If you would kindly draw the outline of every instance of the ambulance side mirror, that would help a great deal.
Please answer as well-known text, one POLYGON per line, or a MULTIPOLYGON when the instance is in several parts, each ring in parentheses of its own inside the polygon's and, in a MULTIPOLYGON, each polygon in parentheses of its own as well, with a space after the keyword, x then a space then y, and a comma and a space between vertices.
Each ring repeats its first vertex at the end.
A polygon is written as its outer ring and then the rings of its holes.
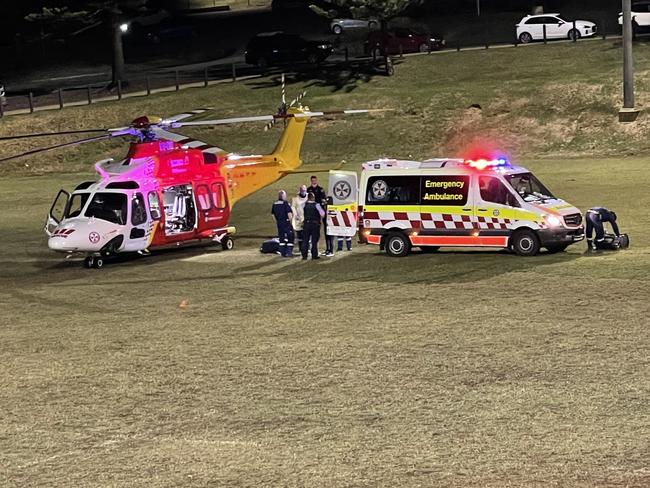
POLYGON ((151 217, 154 220, 160 220, 161 216, 160 211, 157 209, 150 209, 151 217))

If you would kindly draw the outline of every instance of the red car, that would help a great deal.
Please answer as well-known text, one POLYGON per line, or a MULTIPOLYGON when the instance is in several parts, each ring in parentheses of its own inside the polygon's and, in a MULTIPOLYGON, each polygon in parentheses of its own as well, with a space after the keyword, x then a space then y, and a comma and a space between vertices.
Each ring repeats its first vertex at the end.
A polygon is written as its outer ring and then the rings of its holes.
POLYGON ((410 29, 400 28, 383 31, 376 31, 369 34, 366 50, 367 54, 375 56, 380 56, 384 54, 395 54, 404 53, 425 52, 439 50, 445 46, 445 42, 442 36, 424 34, 410 29))

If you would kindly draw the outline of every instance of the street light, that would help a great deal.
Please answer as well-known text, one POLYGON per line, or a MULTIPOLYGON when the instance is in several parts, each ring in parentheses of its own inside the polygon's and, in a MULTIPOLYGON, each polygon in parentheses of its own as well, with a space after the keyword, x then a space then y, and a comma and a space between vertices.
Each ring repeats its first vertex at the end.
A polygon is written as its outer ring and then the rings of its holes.
POLYGON ((129 24, 127 23, 121 23, 119 26, 120 31, 123 33, 127 33, 129 29, 129 24))

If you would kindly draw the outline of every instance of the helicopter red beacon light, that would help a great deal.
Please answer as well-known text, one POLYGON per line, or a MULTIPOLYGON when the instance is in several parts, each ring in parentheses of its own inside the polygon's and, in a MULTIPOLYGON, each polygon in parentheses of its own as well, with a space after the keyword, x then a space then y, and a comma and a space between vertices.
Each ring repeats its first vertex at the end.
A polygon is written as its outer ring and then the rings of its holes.
MULTIPOLYGON (((375 110, 348 110, 328 112, 313 112, 301 106, 286 105, 283 101, 280 111, 273 115, 181 122, 206 110, 199 110, 169 118, 139 117, 129 126, 115 129, 92 129, 73 132, 102 132, 102 135, 39 149, 0 160, 6 160, 56 148, 120 136, 134 136, 137 140, 131 143, 126 158, 118 162, 111 159, 100 161, 94 165, 100 179, 81 183, 70 193, 61 189, 51 207, 45 225, 49 249, 70 255, 81 254, 85 256, 84 266, 102 268, 106 257, 122 253, 146 253, 151 249, 208 239, 218 242, 226 251, 234 247, 232 236, 237 231, 229 222, 232 207, 237 201, 295 171, 301 164, 300 151, 308 119, 315 117, 368 113, 375 110), (226 152, 220 148, 167 130, 187 126, 213 126, 226 124, 265 121, 271 128, 276 120, 284 120, 286 125, 272 154, 243 156, 226 152)), ((52 135, 60 133, 41 134, 22 136, 8 136, 1 139, 52 135)))

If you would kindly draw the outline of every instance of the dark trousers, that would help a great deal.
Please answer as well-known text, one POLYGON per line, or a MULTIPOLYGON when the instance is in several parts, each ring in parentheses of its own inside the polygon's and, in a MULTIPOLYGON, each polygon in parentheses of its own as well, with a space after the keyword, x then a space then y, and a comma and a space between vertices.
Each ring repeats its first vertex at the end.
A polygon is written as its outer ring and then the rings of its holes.
POLYGON ((333 236, 329 236, 327 233, 327 217, 326 215, 323 219, 323 229, 326 245, 326 252, 329 253, 333 253, 334 249, 334 240, 333 236))
POLYGON ((292 255, 293 251, 294 241, 293 231, 291 223, 287 221, 288 222, 277 222, 279 244, 280 254, 284 256, 292 255))
POLYGON ((604 239, 604 227, 599 215, 591 212, 587 212, 586 217, 586 237, 590 240, 592 236, 592 232, 595 230, 596 241, 599 242, 604 239))
POLYGON ((313 222, 309 222, 305 221, 303 229, 303 238, 301 252, 303 257, 306 258, 308 255, 309 249, 311 248, 312 259, 318 257, 318 243, 320 235, 320 223, 317 221, 313 222))

